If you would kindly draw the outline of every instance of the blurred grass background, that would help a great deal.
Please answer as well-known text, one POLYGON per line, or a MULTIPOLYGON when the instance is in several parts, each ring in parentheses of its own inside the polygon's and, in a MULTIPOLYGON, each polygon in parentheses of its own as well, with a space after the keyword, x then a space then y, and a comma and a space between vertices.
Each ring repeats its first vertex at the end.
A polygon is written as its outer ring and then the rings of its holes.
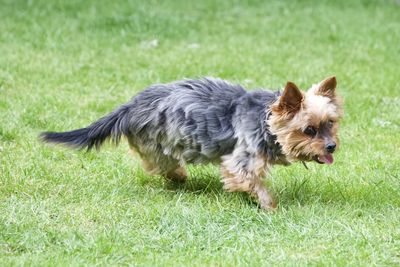
POLYGON ((5 265, 153 265, 157 266, 314 265, 400 265, 400 195, 399 190, 400 104, 399 81, 400 41, 400 1, 182 1, 44 1, 0 0, 0 264, 5 265), (281 88, 289 79, 304 89, 330 75, 337 75, 340 93, 345 99, 345 117, 341 126, 342 147, 332 167, 309 164, 310 172, 299 164, 287 168, 277 167, 268 182, 281 204, 276 214, 267 214, 257 209, 244 195, 223 193, 217 168, 210 166, 190 167, 190 180, 184 185, 177 187, 143 173, 138 162, 128 154, 127 144, 122 143, 117 149, 107 145, 100 153, 85 153, 41 144, 37 139, 38 132, 45 130, 60 131, 83 127, 125 102, 148 85, 191 77, 214 76, 240 83, 249 88, 281 88))

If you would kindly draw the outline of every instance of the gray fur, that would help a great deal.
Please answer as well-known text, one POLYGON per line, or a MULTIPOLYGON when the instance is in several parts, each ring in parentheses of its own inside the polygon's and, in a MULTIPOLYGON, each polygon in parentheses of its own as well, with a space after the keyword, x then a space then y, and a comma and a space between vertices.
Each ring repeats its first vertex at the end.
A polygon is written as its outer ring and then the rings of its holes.
POLYGON ((233 85, 221 79, 206 78, 198 80, 184 80, 169 84, 153 85, 140 93, 129 102, 100 120, 85 128, 63 133, 42 133, 42 138, 46 141, 66 144, 81 148, 85 147, 90 149, 94 145, 99 147, 107 135, 117 142, 121 134, 127 137, 129 143, 141 156, 154 163, 162 171, 167 171, 183 164, 190 163, 197 163, 220 162, 222 156, 230 154, 238 146, 247 146, 243 150, 246 155, 242 155, 240 165, 245 165, 249 154, 255 154, 264 155, 272 161, 283 157, 280 147, 276 142, 276 137, 270 134, 266 123, 268 107, 279 98, 280 93, 260 90, 248 92, 238 85, 233 85), (79 139, 79 143, 71 139, 79 139), (113 123, 118 123, 114 128, 113 123))

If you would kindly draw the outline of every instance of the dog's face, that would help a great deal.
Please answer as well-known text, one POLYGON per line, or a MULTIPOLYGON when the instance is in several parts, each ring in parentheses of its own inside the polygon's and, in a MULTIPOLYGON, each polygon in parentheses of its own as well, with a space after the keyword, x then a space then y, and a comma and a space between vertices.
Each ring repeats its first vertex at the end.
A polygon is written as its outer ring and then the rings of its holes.
POLYGON ((339 121, 342 116, 342 105, 340 99, 336 94, 336 77, 330 77, 315 85, 306 92, 301 92, 294 83, 288 82, 279 100, 271 106, 271 115, 268 121, 270 127, 270 131, 277 136, 277 141, 281 144, 283 152, 290 160, 313 161, 329 164, 333 163, 333 152, 339 148, 339 141, 337 133, 339 121))

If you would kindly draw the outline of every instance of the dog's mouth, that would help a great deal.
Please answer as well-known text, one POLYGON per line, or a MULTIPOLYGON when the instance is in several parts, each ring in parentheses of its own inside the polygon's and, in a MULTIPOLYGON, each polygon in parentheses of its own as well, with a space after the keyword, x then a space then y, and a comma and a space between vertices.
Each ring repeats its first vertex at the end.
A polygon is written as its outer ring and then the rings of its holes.
POLYGON ((333 156, 330 152, 329 154, 323 155, 315 155, 313 158, 313 160, 320 164, 329 164, 329 165, 333 163, 334 161, 333 156))

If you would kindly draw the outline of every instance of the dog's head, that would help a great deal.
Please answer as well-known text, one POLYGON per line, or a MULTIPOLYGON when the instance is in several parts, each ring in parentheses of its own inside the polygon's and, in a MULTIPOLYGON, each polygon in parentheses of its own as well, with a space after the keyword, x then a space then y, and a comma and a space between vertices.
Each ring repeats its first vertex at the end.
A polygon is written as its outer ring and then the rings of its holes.
POLYGON ((329 164, 333 163, 333 158, 332 153, 339 148, 339 140, 337 136, 339 121, 342 116, 342 103, 340 99, 336 94, 336 77, 330 77, 313 86, 306 92, 301 92, 294 83, 288 82, 281 96, 271 107, 271 114, 268 120, 271 133, 277 136, 277 141, 282 147, 283 153, 292 161, 298 160, 305 161, 315 161, 319 163, 325 163, 329 164))

